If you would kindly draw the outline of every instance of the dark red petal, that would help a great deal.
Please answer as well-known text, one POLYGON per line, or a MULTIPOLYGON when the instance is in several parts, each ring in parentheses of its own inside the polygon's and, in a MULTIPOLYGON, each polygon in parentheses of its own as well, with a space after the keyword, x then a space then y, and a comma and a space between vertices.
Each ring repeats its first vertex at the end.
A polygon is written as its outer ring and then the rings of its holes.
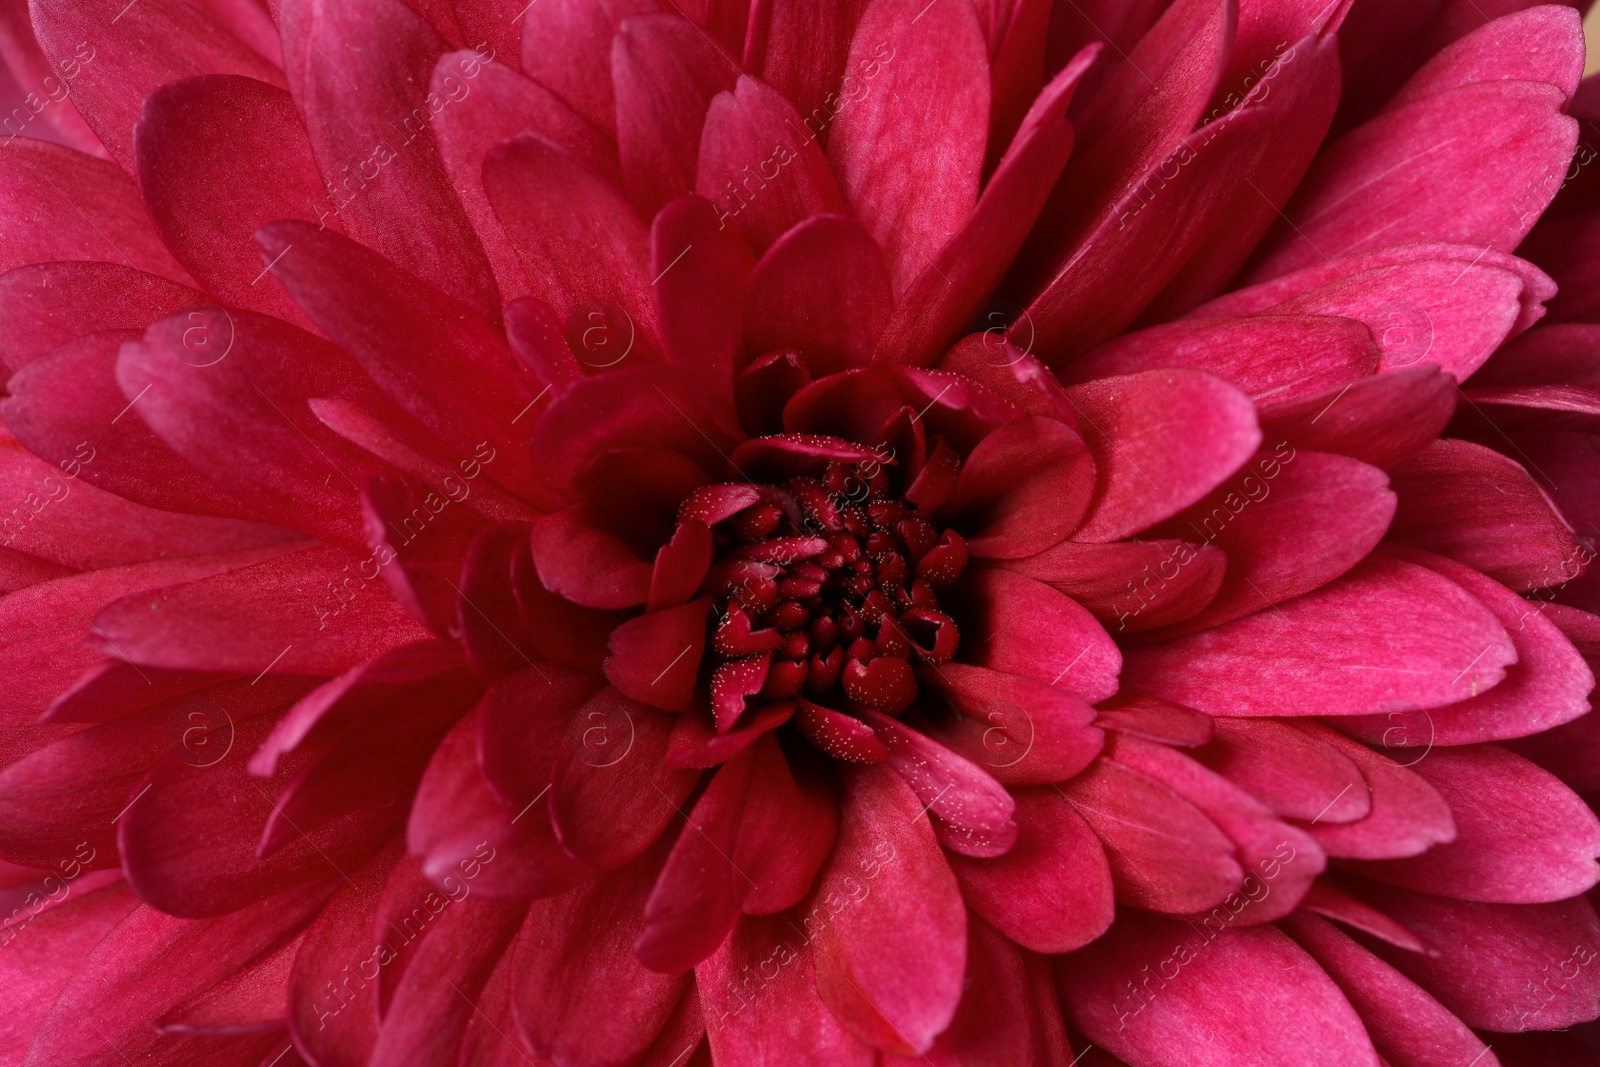
POLYGON ((632 946, 643 926, 644 904, 658 873, 665 850, 658 848, 625 868, 604 875, 564 895, 535 901, 514 947, 514 1008, 517 1021, 535 1055, 578 1067, 608 1067, 646 1050, 664 1026, 689 982, 688 975, 664 975, 650 971, 633 955, 632 946))
POLYGON ((991 857, 1005 854, 1016 840, 1018 830, 1012 816, 1015 805, 1008 791, 979 766, 914 729, 871 709, 861 712, 888 750, 887 764, 909 784, 933 816, 932 824, 941 844, 953 852, 974 857, 991 857))
POLYGON ((613 631, 609 640, 610 654, 604 668, 609 681, 626 695, 641 702, 670 711, 687 711, 693 702, 697 676, 705 646, 708 615, 712 605, 710 598, 703 598, 684 605, 647 613, 629 621, 613 631))

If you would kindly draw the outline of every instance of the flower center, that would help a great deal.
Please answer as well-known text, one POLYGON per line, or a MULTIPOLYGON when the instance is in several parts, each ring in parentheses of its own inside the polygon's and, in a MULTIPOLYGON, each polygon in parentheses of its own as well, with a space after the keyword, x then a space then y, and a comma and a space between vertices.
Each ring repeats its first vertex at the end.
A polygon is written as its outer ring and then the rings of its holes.
POLYGON ((721 663, 713 677, 713 704, 753 694, 776 701, 802 696, 820 703, 837 704, 840 691, 847 700, 894 716, 907 710, 919 692, 914 664, 944 662, 955 654, 960 639, 954 621, 941 610, 937 591, 956 581, 968 561, 965 541, 956 530, 940 530, 916 515, 914 507, 890 495, 883 470, 865 478, 858 469, 835 462, 822 480, 804 477, 764 491, 764 498, 718 528, 717 561, 725 581, 712 639, 714 654, 721 663))

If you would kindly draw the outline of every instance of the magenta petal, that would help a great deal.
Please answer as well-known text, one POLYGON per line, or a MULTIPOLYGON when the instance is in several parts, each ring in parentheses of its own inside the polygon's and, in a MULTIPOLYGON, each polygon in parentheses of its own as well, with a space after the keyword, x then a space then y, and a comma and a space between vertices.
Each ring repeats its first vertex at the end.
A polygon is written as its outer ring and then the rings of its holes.
POLYGON ((888 273, 877 244, 855 219, 827 215, 809 218, 778 238, 759 260, 751 277, 745 324, 745 345, 754 354, 783 348, 796 347, 813 377, 867 364, 893 306, 888 273))
POLYGON ((1152 916, 1120 916, 1111 933, 1092 945, 1057 962, 1057 973, 1068 1018, 1091 1040, 1131 1063, 1199 1067, 1227 1067, 1252 1060, 1284 1067, 1321 1067, 1326 1056, 1347 1067, 1379 1067, 1379 1060, 1355 1010, 1311 956, 1275 928, 1262 926, 1217 932, 1152 916), (1295 1026, 1264 1025, 1267 1020, 1294 1017, 1295 1026), (1219 1011, 1237 1023, 1220 1026, 1219 1011), (1158 976, 1145 986, 1145 967, 1158 976))
POLYGON ((1355 870, 1384 882, 1453 898, 1512 904, 1544 903, 1582 894, 1600 881, 1600 821, 1583 801, 1551 774, 1522 758, 1490 744, 1457 748, 1437 748, 1417 763, 1416 771, 1434 787, 1451 807, 1457 830, 1456 838, 1416 857, 1350 865, 1355 870), (1480 798, 1495 797, 1493 814, 1483 809, 1480 798))
POLYGON ((1357 1012, 1376 1049, 1392 1064, 1423 1065, 1445 1058, 1450 1061, 1486 1060, 1491 1050, 1464 1023, 1423 990, 1327 922, 1303 912, 1291 918, 1285 930, 1307 951, 1338 985, 1357 1012))
POLYGON ((1067 540, 1033 557, 1007 562, 1006 568, 1043 582, 1082 605, 1116 633, 1141 631, 1188 619, 1207 605, 1222 586, 1229 560, 1218 547, 1171 539, 1134 540, 1091 544, 1067 540))
POLYGON ((940 690, 960 714, 953 720, 936 718, 922 725, 924 732, 981 767, 1006 786, 1050 784, 1068 779, 1082 771, 1103 748, 1104 732, 1092 724, 1095 710, 1073 693, 1038 680, 959 663, 948 663, 923 669, 918 678, 925 685, 940 690))
POLYGON ((632 16, 660 10, 655 0, 612 0, 604 5, 585 0, 544 0, 524 11, 521 63, 525 74, 554 93, 598 129, 615 136, 617 122, 616 101, 612 79, 613 40, 622 21, 632 16))
POLYGON ((1045 584, 1004 570, 980 570, 969 576, 964 583, 972 598, 974 610, 959 617, 962 623, 989 637, 979 651, 975 663, 994 670, 1031 678, 1078 694, 1090 702, 1104 700, 1116 693, 1122 657, 1116 645, 1087 611, 1045 584))
POLYGON ((53 261, 112 261, 186 286, 194 283, 162 243, 142 206, 136 186, 116 165, 60 146, 24 137, 8 139, 0 153, 0 221, 8 235, 0 255, 0 270, 53 261), (74 190, 70 200, 60 191, 64 189, 74 190))
MULTIPOLYGON (((656 350, 656 328, 648 274, 649 234, 644 222, 611 181, 569 151, 536 134, 524 133, 492 150, 483 162, 483 186, 503 229, 536 285, 534 294, 552 305, 563 323, 570 325, 576 316, 581 330, 597 324, 632 339, 641 358, 656 350)), ((622 360, 628 352, 607 352, 593 360, 601 368, 622 360)))
MULTIPOLYGON (((775 1064, 785 1062, 817 1062, 843 1067, 877 1067, 877 1051, 856 1038, 820 997, 815 977, 818 966, 809 933, 797 932, 794 922, 786 916, 758 917, 741 917, 719 949, 695 968, 695 984, 706 1019, 710 1049, 717 1062, 737 1064, 775 1064), (745 976, 765 965, 772 976, 764 975, 759 994, 752 997, 744 988, 745 976)), ((819 918, 828 914, 825 905, 813 910, 819 918)))
POLYGON ((161 84, 197 74, 235 74, 282 86, 283 72, 209 18, 179 0, 159 0, 113 19, 116 14, 64 0, 41 0, 29 7, 34 33, 57 78, 71 86, 72 104, 118 164, 129 173, 135 172, 133 134, 144 99, 161 84))
POLYGON ((1175 914, 1195 913, 1217 906, 1240 888, 1244 875, 1235 857, 1234 843, 1194 805, 1155 779, 1113 760, 1100 758, 1087 772, 1057 787, 1104 843, 1119 899, 1135 906, 1175 914))
POLYGON ((732 91, 720 93, 711 101, 700 144, 695 191, 715 205, 720 226, 732 222, 758 256, 765 252, 782 234, 813 216, 844 214, 844 202, 821 150, 807 133, 792 105, 770 85, 749 76, 741 76, 732 91))
POLYGON ((1088 508, 1095 489, 1095 467, 1086 445, 1071 428, 1058 420, 1027 416, 1004 426, 984 438, 963 463, 948 519, 967 532, 968 550, 976 557, 1016 558, 1033 555, 1063 541, 1076 528, 1088 508))
POLYGON ((1501 681, 1517 653, 1500 622, 1466 591, 1422 567, 1392 559, 1369 559, 1338 581, 1280 606, 1199 633, 1126 653, 1125 682, 1213 715, 1354 715, 1438 707, 1469 697, 1501 681), (1382 620, 1379 632, 1369 628, 1373 618, 1382 620))
POLYGON ((573 714, 556 755, 549 816, 562 846, 575 858, 594 867, 610 869, 634 859, 656 841, 700 777, 699 771, 665 767, 678 717, 630 700, 609 686, 594 695, 573 714))
POLYGON ((968 3, 925 7, 914 0, 875 0, 866 7, 851 43, 848 66, 855 74, 832 123, 828 153, 852 208, 885 251, 896 293, 901 293, 970 216, 976 204, 986 141, 990 95, 985 44, 976 15, 968 3))
POLYGON ((1263 405, 1259 414, 1264 440, 1311 450, 1340 453, 1380 468, 1388 468, 1435 440, 1452 418, 1458 393, 1455 381, 1431 365, 1419 365, 1357 380, 1343 387, 1281 403, 1263 405))
POLYGON ((1600 996, 1600 976, 1593 965, 1593 947, 1600 938, 1600 923, 1594 908, 1584 896, 1547 904, 1515 905, 1464 902, 1385 886, 1379 898, 1385 911, 1418 935, 1437 953, 1428 955, 1377 946, 1378 954, 1439 1000, 1450 1012, 1475 1029, 1503 1031, 1562 1028, 1593 1019, 1600 996))
POLYGON ((168 83, 149 96, 136 131, 137 174, 142 196, 164 241, 191 274, 220 301, 308 326, 309 321, 280 287, 263 279, 263 266, 250 238, 262 225, 279 219, 301 218, 344 229, 329 206, 319 206, 326 192, 290 94, 253 78, 217 75, 168 83), (237 196, 241 186, 260 190, 267 195, 237 196))
POLYGON ((330 177, 330 194, 320 205, 338 214, 350 236, 481 314, 498 319, 500 303, 491 267, 454 192, 428 125, 411 120, 415 108, 430 116, 429 89, 436 64, 449 46, 417 12, 401 0, 381 0, 357 6, 319 0, 283 0, 285 67, 321 173, 330 177), (364 177, 368 167, 379 172, 381 180, 364 177), (411 121, 397 126, 396 115, 411 121))
MULTIPOLYGON (((1320 724, 1299 721, 1297 728, 1339 751, 1357 765, 1370 791, 1370 813, 1364 818, 1342 824, 1318 821, 1308 829, 1327 855, 1344 858, 1379 859, 1417 855, 1438 844, 1451 841, 1457 833, 1449 804, 1425 779, 1396 760, 1350 740, 1320 724)), ((1391 737, 1399 742, 1414 734, 1410 716, 1397 716, 1391 737)))
POLYGON ((1521 592, 1561 584, 1575 576, 1581 551, 1571 527, 1519 461, 1471 442, 1446 439, 1433 443, 1394 468, 1392 472, 1400 503, 1390 536, 1397 541, 1443 555, 1477 569, 1521 592))
POLYGON ((854 1035, 877 1048, 906 1053, 925 1051, 952 1020, 961 996, 966 953, 966 912, 956 883, 915 792, 887 767, 850 769, 844 777, 839 840, 813 897, 833 919, 815 937, 818 992, 840 1023, 854 1035))
POLYGON ((1014 803, 1008 791, 983 769, 920 732, 878 712, 866 708, 861 714, 888 750, 887 765, 902 777, 928 806, 934 829, 942 845, 953 852, 974 857, 991 857, 1005 854, 1017 838, 1017 827, 1012 818, 1014 803))
POLYGON ((15 268, 0 275, 0 314, 8 324, 7 336, 0 340, 0 362, 13 373, 56 347, 82 335, 104 331, 143 331, 149 323, 184 308, 203 306, 212 302, 204 293, 143 271, 110 262, 69 261, 38 263, 15 268))
POLYGON ((1111 926, 1114 910, 1112 875, 1102 843, 1069 803, 1050 788, 1034 788, 1016 792, 1016 819, 1019 829, 1016 844, 1005 856, 981 860, 952 855, 949 860, 970 906, 1005 935, 1031 951, 1050 954, 1074 951, 1103 934, 1111 926))
POLYGON ((818 872, 834 847, 840 815, 831 783, 801 767, 799 775, 773 737, 758 737, 752 758, 751 779, 730 857, 738 872, 733 882, 735 898, 745 914, 772 914, 790 908, 806 897, 818 872))
POLYGON ((696 190, 696 161, 708 107, 718 92, 732 89, 739 74, 737 66, 703 31, 676 12, 624 18, 611 46, 610 71, 616 94, 616 130, 625 187, 642 214, 649 218, 668 202, 696 190))
POLYGON ((1220 379, 1201 372, 1179 369, 1145 372, 1072 387, 1066 393, 1081 422, 1081 430, 1095 460, 1100 481, 1098 497, 1076 538, 1098 542, 1117 540, 1145 528, 1196 502, 1241 466, 1262 442, 1252 405, 1243 393, 1220 379))

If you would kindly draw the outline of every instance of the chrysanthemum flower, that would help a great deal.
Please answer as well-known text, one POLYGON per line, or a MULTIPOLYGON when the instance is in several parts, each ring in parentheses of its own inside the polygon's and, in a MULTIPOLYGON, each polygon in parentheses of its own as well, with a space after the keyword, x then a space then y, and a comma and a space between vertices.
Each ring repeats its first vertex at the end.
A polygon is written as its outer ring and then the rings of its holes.
POLYGON ((1588 567, 1600 529, 1600 198, 1578 9, 1508 0, 705 0, 3 0, 0 39, 13 105, 0 146, 0 417, 0 662, 2 666, 0 1063, 26 1065, 735 1067, 824 1064, 1446 1067, 1589 1062, 1599 1008, 1600 722, 1591 711, 1600 586, 1588 567))

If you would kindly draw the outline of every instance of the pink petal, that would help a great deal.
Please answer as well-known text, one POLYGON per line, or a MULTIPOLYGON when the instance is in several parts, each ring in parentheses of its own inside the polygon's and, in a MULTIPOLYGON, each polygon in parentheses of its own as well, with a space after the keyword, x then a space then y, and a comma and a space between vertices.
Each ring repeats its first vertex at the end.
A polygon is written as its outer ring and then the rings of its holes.
POLYGON ((829 139, 829 156, 854 211, 884 250, 896 292, 901 294, 947 241, 958 232, 976 207, 987 133, 989 98, 986 49, 976 15, 967 3, 924 8, 913 0, 871 0, 853 36, 846 68, 857 72, 854 86, 841 86, 843 106, 837 109, 829 139))
POLYGON ((1017 837, 1017 828, 1012 818, 1014 803, 1008 791, 981 768, 918 731, 877 712, 866 708, 861 714, 888 750, 887 765, 904 779, 926 805, 940 843, 955 853, 988 858, 1006 853, 1017 837))
POLYGON ((1202 926, 1256 925, 1278 919, 1292 912, 1326 867, 1326 857, 1305 831, 1273 817, 1269 810, 1244 791, 1176 749, 1135 737, 1117 736, 1109 746, 1113 757, 1173 790, 1204 813, 1236 846, 1238 862, 1246 874, 1239 889, 1199 918, 1202 926))
POLYGON ((1531 610, 1527 601, 1470 568, 1418 551, 1406 558, 1434 570, 1467 590, 1495 614, 1511 637, 1518 654, 1517 662, 1507 668, 1507 678, 1489 691, 1434 711, 1415 715, 1341 719, 1339 726, 1351 735, 1387 747, 1424 747, 1463 744, 1535 735, 1587 713, 1594 677, 1576 647, 1543 613, 1557 608, 1553 605, 1531 610), (1398 731, 1393 728, 1402 721, 1411 729, 1398 731))
POLYGON ((1558 779, 1526 760, 1493 745, 1435 749, 1415 768, 1450 804, 1457 830, 1456 838, 1413 858, 1352 864, 1353 869, 1381 881, 1454 898, 1513 904, 1542 903, 1581 894, 1600 881, 1600 819, 1558 779), (1482 805, 1485 797, 1495 797, 1492 815, 1482 805))
POLYGON ((233 75, 215 75, 169 83, 150 95, 135 133, 139 188, 158 231, 178 260, 219 301, 309 326, 309 321, 278 285, 266 281, 251 237, 263 224, 285 218, 316 220, 340 232, 342 225, 325 201, 325 190, 294 103, 287 92, 255 79, 233 75), (237 197, 240 186, 258 189, 266 195, 237 197))
POLYGON ((538 397, 494 326, 454 299, 359 244, 306 223, 284 221, 266 226, 257 237, 274 274, 327 337, 342 346, 396 403, 453 450, 456 462, 476 457, 499 483, 515 489, 533 480, 532 466, 515 422, 538 397), (395 352, 408 352, 407 359, 394 359, 395 352))
POLYGON ((1261 408, 1260 419, 1264 441, 1292 444, 1295 448, 1340 453, 1386 469, 1435 440, 1448 423, 1455 409, 1457 390, 1454 380, 1431 365, 1420 365, 1358 380, 1341 388, 1261 408))
POLYGON ((968 550, 976 557, 1016 558, 1033 555, 1063 541, 1076 528, 1090 504, 1095 487, 1095 466, 1082 440, 1064 422, 1035 416, 1027 416, 1004 426, 984 438, 963 465, 948 519, 967 531, 968 550))
POLYGON ((763 736, 756 741, 751 762, 751 779, 729 858, 739 873, 733 880, 735 898, 745 914, 773 914, 794 906, 807 896, 817 873, 833 849, 839 827, 838 805, 830 782, 801 768, 798 776, 774 738, 763 736))
POLYGON ((1265 280, 1331 257, 1393 244, 1422 241, 1460 243, 1508 253, 1520 243, 1552 196, 1557 180, 1574 150, 1577 122, 1559 113, 1565 97, 1557 86, 1535 82, 1490 80, 1424 97, 1370 121, 1325 149, 1287 214, 1290 226, 1252 276, 1265 280), (1449 204, 1425 192, 1447 179, 1453 192, 1449 204), (1527 188, 1527 197, 1507 197, 1503 190, 1527 188))
POLYGON ((413 116, 430 116, 447 100, 429 94, 434 67, 449 46, 418 13, 400 0, 380 0, 357 7, 323 0, 283 0, 280 19, 300 32, 284 32, 285 67, 321 173, 338 176, 324 205, 339 215, 348 235, 479 313, 498 320, 500 302, 490 265, 454 192, 429 125, 413 116))
POLYGON ((784 233, 813 216, 845 214, 844 202, 821 150, 807 133, 792 105, 773 87, 750 76, 741 76, 732 91, 724 91, 713 98, 705 117, 694 190, 714 204, 720 226, 733 223, 760 256, 784 233))
MULTIPOLYGON (((1376 859, 1417 855, 1434 846, 1453 840, 1457 832, 1449 804, 1424 778, 1398 761, 1346 738, 1319 724, 1303 721, 1295 724, 1301 731, 1341 752, 1357 765, 1370 791, 1371 812, 1365 818, 1346 824, 1316 823, 1308 829, 1319 845, 1330 857, 1376 859)), ((1394 740, 1405 740, 1408 728, 1402 720, 1394 727, 1394 740)), ((1416 762, 1406 753, 1408 763, 1416 762)))
POLYGON ((1214 546, 1169 539, 1086 544, 1069 540, 1030 558, 1008 562, 1006 568, 1043 582, 1079 603, 1117 633, 1147 630, 1191 617, 1211 601, 1223 583, 1228 560, 1225 554, 1214 546))
POLYGON ((1206 371, 1236 384, 1253 399, 1264 402, 1280 402, 1342 385, 1375 371, 1379 356, 1371 334, 1359 321, 1327 315, 1268 314, 1249 318, 1186 319, 1125 334, 1062 368, 1067 381, 1080 382, 1162 368, 1183 367, 1206 371))
POLYGON ((1487 1060, 1491 1049, 1433 997, 1324 920, 1302 913, 1292 917, 1285 929, 1317 962, 1336 983, 1359 1015, 1374 1045, 1387 1062, 1402 1067, 1420 1067, 1439 1062, 1487 1060))
POLYGON ((879 67, 870 59, 847 66, 853 33, 867 5, 866 0, 856 0, 818 5, 804 0, 753 0, 743 66, 777 88, 803 115, 808 136, 825 144, 833 121, 845 105, 845 93, 861 94, 855 87, 870 69, 876 73, 879 67))
POLYGON ((1354 762, 1339 750, 1290 725, 1262 719, 1217 718, 1216 739, 1199 757, 1207 766, 1238 785, 1281 817, 1309 822, 1343 824, 1366 818, 1373 810, 1366 780, 1354 762))
MULTIPOLYGON (((500 63, 485 63, 477 52, 463 51, 442 55, 432 75, 431 92, 446 104, 433 120, 443 165, 491 264, 504 304, 531 290, 520 258, 502 231, 483 189, 482 161, 497 144, 527 130, 550 139, 613 181, 619 178, 615 144, 574 112, 549 90, 500 63)), ((504 62, 515 63, 515 55, 502 55, 504 62)), ((508 17, 501 24, 518 25, 508 17)))
POLYGON ((184 308, 207 305, 212 300, 196 290, 132 268, 105 262, 67 261, 20 266, 0 275, 0 314, 8 324, 7 336, 0 343, 0 361, 13 373, 58 346, 86 333, 129 330, 142 332, 149 323, 184 308))
POLYGON ((1385 535, 1397 504, 1383 471, 1341 456, 1279 448, 1272 454, 1263 453, 1238 477, 1229 479, 1203 501, 1170 521, 1166 532, 1220 548, 1227 556, 1227 570, 1219 593, 1199 614, 1181 622, 1179 632, 1199 630, 1263 609, 1321 587, 1359 563, 1385 535), (1285 528, 1298 531, 1293 539, 1281 536, 1285 528))
POLYGON ((914 791, 886 767, 854 768, 844 774, 839 841, 814 893, 811 914, 827 916, 815 928, 817 985, 821 998, 844 1029, 877 1048, 908 1053, 926 1051, 951 1021, 961 998, 966 952, 966 914, 958 888, 914 791))
MULTIPOLYGON (((245 1035, 218 1039, 160 1033, 155 1022, 286 942, 315 915, 328 894, 327 886, 313 886, 267 898, 225 917, 199 922, 175 918, 141 903, 93 946, 84 945, 83 975, 60 990, 50 1010, 36 1029, 28 1056, 38 1063, 90 1065, 108 1062, 107 1052, 151 1062, 186 1062, 256 1063, 284 1047, 282 1033, 245 1035), (94 1018, 95 1026, 85 1029, 86 1018, 94 1018)), ((116 902, 107 896, 96 907, 116 908, 116 902)), ((99 925, 94 916, 84 920, 99 925)))
POLYGON ((1394 468, 1393 479, 1400 501, 1391 536, 1397 541, 1443 555, 1477 569, 1519 591, 1557 585, 1571 578, 1580 550, 1571 527, 1519 462, 1475 443, 1446 439, 1434 443, 1394 468))
POLYGON ((545 517, 533 525, 532 548, 541 583, 553 592, 577 604, 593 608, 623 608, 645 603, 650 585, 651 565, 638 557, 620 539, 598 527, 588 505, 579 505, 545 517))
POLYGON ((63 0, 43 0, 29 9, 35 35, 57 78, 69 84, 74 106, 114 160, 127 172, 134 173, 133 133, 143 99, 163 83, 201 74, 238 74, 276 85, 284 84, 281 71, 205 15, 176 0, 160 0, 120 16, 63 0))
POLYGON ((1591 904, 1583 896, 1548 904, 1514 905, 1464 902, 1387 887, 1382 892, 1383 909, 1423 938, 1437 956, 1376 947, 1379 955, 1439 1000, 1453 1014, 1475 1029, 1506 1031, 1561 1028, 1593 1018, 1600 988, 1592 947, 1600 936, 1600 923, 1591 904))
POLYGON ((963 593, 972 597, 973 609, 958 618, 972 634, 988 635, 974 661, 978 666, 1034 679, 1077 693, 1090 703, 1106 699, 1116 692, 1122 655, 1100 625, 1073 601, 1040 582, 1003 570, 974 571, 963 583, 963 593))
POLYGON ((1121 918, 1107 937, 1057 963, 1057 974, 1069 1020, 1091 1040, 1133 1063, 1175 1067, 1179 1064, 1213 1067, 1253 1061, 1292 1067, 1315 1067, 1327 1056, 1352 1067, 1379 1067, 1378 1059, 1355 1011, 1315 961, 1283 934, 1271 927, 1236 928, 1220 934, 1152 916, 1121 918), (1256 1025, 1263 1020, 1294 1017, 1295 1026, 1256 1025))
MULTIPOLYGON (((395 804, 378 802, 300 836, 265 860, 259 857, 255 842, 285 789, 286 780, 258 782, 246 770, 250 752, 264 739, 272 724, 266 716, 233 723, 231 743, 222 758, 197 775, 194 760, 211 760, 212 754, 193 755, 188 749, 165 757, 148 772, 138 798, 118 820, 118 845, 127 879, 143 899, 171 914, 197 918, 222 915, 289 888, 333 878, 379 852, 403 822, 404 814, 395 804)), ((304 767, 305 758, 290 759, 289 774, 304 767)))
POLYGON ((123 598, 99 611, 94 624, 97 638, 123 658, 148 666, 242 674, 253 677, 269 668, 285 673, 333 676, 396 646, 430 636, 381 587, 349 577, 350 555, 326 546, 296 552, 227 572, 189 580, 173 574, 160 583, 168 587, 123 598))
POLYGON ((1511 640, 1495 617, 1467 592, 1426 569, 1397 560, 1373 558, 1334 583, 1275 608, 1196 634, 1126 653, 1126 682, 1212 715, 1353 715, 1438 707, 1474 695, 1501 681, 1516 656, 1511 640))
POLYGON ((974 763, 1005 785, 1044 785, 1067 779, 1084 769, 1103 747, 1104 733, 1091 724, 1095 711, 1078 696, 1040 681, 956 662, 923 669, 919 676, 922 683, 939 689, 960 714, 953 720, 932 719, 921 728, 933 738, 974 763))
POLYGON ((398 1067, 457 1054, 470 1020, 478 1013, 477 1000, 524 914, 522 904, 477 901, 470 907, 448 907, 435 919, 405 972, 398 977, 368 1067, 398 1067), (438 991, 441 981, 459 995, 444 998, 438 991))
POLYGON ((1066 395, 1078 415, 1101 481, 1098 498, 1076 538, 1099 542, 1117 540, 1145 528, 1196 502, 1241 466, 1261 443, 1252 405, 1244 394, 1220 379, 1201 372, 1180 369, 1147 372, 1071 387, 1066 395))
POLYGON ((1074 809, 1050 788, 1021 790, 1015 794, 1019 832, 1016 844, 1005 856, 975 860, 956 855, 949 857, 968 905, 1007 936, 1030 951, 1053 954, 1072 951, 1097 938, 1111 926, 1114 909, 1112 874, 1100 841, 1074 809))
POLYGON ((612 79, 613 40, 621 23, 630 17, 660 10, 655 0, 613 0, 605 4, 595 4, 587 0, 545 0, 525 11, 523 26, 522 68, 530 78, 549 89, 598 129, 615 136, 617 123, 616 99, 612 79))
POLYGON ((656 350, 657 329, 649 287, 649 241, 647 228, 629 203, 606 178, 568 151, 536 134, 524 133, 492 150, 483 163, 483 187, 511 244, 520 255, 530 277, 540 282, 534 293, 551 304, 569 331, 598 325, 616 334, 619 353, 607 351, 595 361, 601 367, 613 365, 635 349, 643 359, 656 350))
POLYGON ((718 92, 732 89, 739 73, 736 65, 707 35, 678 13, 638 15, 623 21, 612 45, 610 69, 616 92, 616 128, 625 188, 642 214, 649 218, 672 199, 696 190, 696 161, 709 105, 718 92))
POLYGON ((133 182, 116 165, 66 148, 27 138, 8 139, 0 153, 0 222, 8 236, 0 256, 0 270, 49 261, 97 261, 117 263, 188 286, 194 282, 166 249, 146 215, 133 182), (73 190, 70 200, 64 190, 73 190))
POLYGON ((649 969, 663 973, 680 973, 697 965, 715 951, 731 930, 740 910, 735 895, 735 882, 742 877, 730 855, 750 782, 751 756, 743 753, 716 770, 709 785, 690 810, 644 907, 644 929, 633 946, 635 956, 649 969))
POLYGON ((1243 872, 1234 857, 1234 844, 1198 808, 1149 776, 1109 759, 1099 759, 1087 772, 1057 787, 1104 843, 1119 899, 1139 907, 1178 914, 1198 912, 1218 905, 1241 887, 1243 872))

